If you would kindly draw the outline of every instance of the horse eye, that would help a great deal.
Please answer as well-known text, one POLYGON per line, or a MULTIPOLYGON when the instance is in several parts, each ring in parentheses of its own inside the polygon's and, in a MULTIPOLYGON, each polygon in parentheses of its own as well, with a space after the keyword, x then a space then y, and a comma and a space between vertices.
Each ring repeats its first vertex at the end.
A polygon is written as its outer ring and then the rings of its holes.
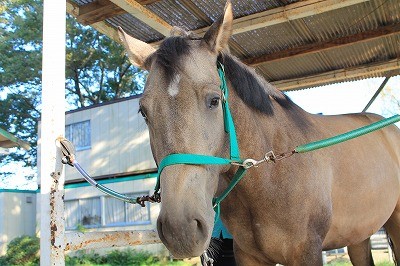
POLYGON ((218 106, 220 101, 220 97, 215 97, 211 99, 208 107, 210 108, 208 109, 212 109, 218 106))

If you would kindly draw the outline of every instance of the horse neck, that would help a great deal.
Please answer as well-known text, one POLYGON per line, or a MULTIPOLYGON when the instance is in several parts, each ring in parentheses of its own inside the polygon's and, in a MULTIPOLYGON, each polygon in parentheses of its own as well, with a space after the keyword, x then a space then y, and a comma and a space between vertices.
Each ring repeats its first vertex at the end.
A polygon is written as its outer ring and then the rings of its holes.
POLYGON ((233 116, 237 133, 242 159, 249 157, 257 159, 261 159, 266 152, 272 150, 276 153, 288 152, 298 145, 304 143, 308 140, 309 133, 316 130, 313 126, 313 116, 294 104, 293 109, 287 110, 274 101, 272 102, 274 110, 274 115, 267 115, 256 110, 248 106, 233 92, 232 97, 231 111, 233 116))

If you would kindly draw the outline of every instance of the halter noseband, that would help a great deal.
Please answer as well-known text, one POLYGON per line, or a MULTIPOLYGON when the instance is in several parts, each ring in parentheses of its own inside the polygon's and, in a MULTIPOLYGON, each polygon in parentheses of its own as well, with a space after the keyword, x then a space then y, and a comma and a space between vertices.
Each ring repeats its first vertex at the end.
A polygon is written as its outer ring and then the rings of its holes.
POLYGON ((223 111, 225 132, 228 134, 230 143, 230 159, 208 155, 184 153, 170 154, 162 159, 158 168, 157 182, 155 188, 155 194, 159 193, 161 173, 165 167, 178 164, 195 165, 238 165, 239 167, 234 175, 232 180, 226 189, 222 193, 221 195, 213 199, 213 206, 218 216, 220 209, 220 203, 231 191, 242 178, 249 167, 253 166, 252 162, 246 163, 247 160, 244 161, 240 159, 240 155, 236 133, 235 127, 229 107, 228 99, 229 93, 225 77, 224 66, 218 62, 217 65, 218 72, 221 82, 220 88, 222 92, 222 105, 223 111))

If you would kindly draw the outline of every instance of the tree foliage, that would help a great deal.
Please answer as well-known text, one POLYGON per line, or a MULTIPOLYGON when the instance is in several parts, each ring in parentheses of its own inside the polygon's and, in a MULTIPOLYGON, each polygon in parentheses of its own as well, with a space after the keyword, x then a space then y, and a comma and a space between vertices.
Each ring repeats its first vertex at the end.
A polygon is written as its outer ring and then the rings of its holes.
POLYGON ((69 100, 76 106, 81 107, 131 95, 138 94, 142 92, 145 73, 131 65, 125 54, 122 46, 89 27, 85 27, 79 24, 74 19, 70 18, 67 21, 67 52, 66 57, 67 95, 69 100))
POLYGON ((38 237, 32 236, 23 236, 13 239, 7 246, 7 251, 6 255, 0 258, 0 265, 26 265, 24 266, 39 265, 39 255, 40 241, 38 237))
MULTIPOLYGON (((0 155, 0 166, 13 161, 23 162, 28 167, 35 167, 36 161, 37 125, 40 118, 41 104, 41 73, 42 51, 42 0, 0 0, 0 113, 0 127, 8 131, 21 139, 30 143, 33 148, 27 152, 19 149, 8 155, 0 155)), ((130 64, 121 46, 93 29, 79 24, 69 15, 67 19, 66 52, 66 109, 73 109, 141 93, 143 88, 145 73, 130 64)), ((0 178, 5 175, 0 172, 0 178)))

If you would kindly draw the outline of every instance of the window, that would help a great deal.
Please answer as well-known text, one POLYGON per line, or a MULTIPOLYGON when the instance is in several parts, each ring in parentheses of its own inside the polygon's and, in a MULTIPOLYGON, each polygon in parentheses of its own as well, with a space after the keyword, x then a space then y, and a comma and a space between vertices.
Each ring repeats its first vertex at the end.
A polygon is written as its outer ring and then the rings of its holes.
MULTIPOLYGON (((150 215, 150 207, 148 203, 146 203, 146 207, 141 207, 140 205, 127 203, 108 196, 65 201, 65 223, 66 229, 74 230, 80 225, 88 228, 106 226, 117 226, 151 224, 150 215)), ((140 192, 142 193, 132 193, 127 195, 131 197, 136 197, 144 195, 146 193, 140 192)))
POLYGON ((66 228, 71 229, 76 229, 79 224, 85 227, 97 227, 101 226, 101 212, 100 197, 96 198, 92 198, 75 200, 67 201, 65 203, 66 228))
POLYGON ((65 130, 65 134, 67 139, 71 141, 74 145, 77 151, 81 150, 88 149, 91 147, 91 141, 90 134, 91 136, 90 127, 90 120, 85 121, 81 122, 66 125, 65 130))
MULTIPOLYGON (((140 206, 141 205, 127 203, 108 196, 105 199, 105 225, 108 226, 135 225, 133 224, 146 224, 150 223, 150 217, 149 206, 147 203, 145 208, 140 206)), ((134 194, 127 194, 131 197, 136 197, 144 195, 144 193, 136 193, 134 194)))

